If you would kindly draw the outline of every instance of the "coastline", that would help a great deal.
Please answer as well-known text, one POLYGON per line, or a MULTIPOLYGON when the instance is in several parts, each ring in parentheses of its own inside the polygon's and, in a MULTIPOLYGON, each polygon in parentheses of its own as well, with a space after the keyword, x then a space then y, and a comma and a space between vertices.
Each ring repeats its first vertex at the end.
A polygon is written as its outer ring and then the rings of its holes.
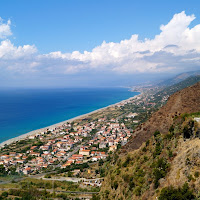
POLYGON ((143 94, 141 93, 139 93, 139 94, 129 98, 121 101, 114 104, 109 105, 105 107, 95 110, 85 114, 80 115, 76 117, 66 120, 63 121, 49 126, 34 130, 24 134, 18 136, 7 140, 1 143, 0 144, 0 149, 4 147, 6 145, 10 145, 12 143, 25 139, 30 136, 35 134, 40 133, 47 130, 48 129, 53 129, 59 126, 64 124, 65 123, 69 122, 69 123, 74 121, 77 120, 90 116, 92 114, 97 113, 111 107, 114 107, 118 105, 126 102, 136 98, 141 95, 143 94))

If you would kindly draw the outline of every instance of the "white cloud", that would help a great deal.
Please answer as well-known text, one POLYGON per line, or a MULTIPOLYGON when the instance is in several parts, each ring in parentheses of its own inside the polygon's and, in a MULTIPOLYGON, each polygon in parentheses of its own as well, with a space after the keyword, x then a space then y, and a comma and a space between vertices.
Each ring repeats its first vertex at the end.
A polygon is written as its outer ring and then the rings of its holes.
MULTIPOLYGON (((0 45, 0 59, 4 61, 2 65, 0 61, 0 67, 5 66, 11 71, 17 70, 16 71, 25 73, 30 72, 46 74, 75 74, 81 72, 93 71, 114 73, 121 74, 173 72, 174 71, 180 72, 188 69, 188 71, 199 67, 200 53, 200 23, 192 28, 188 28, 191 23, 195 19, 195 15, 186 15, 184 11, 174 15, 168 24, 160 26, 160 34, 157 35, 152 39, 139 40, 139 35, 132 35, 130 39, 123 40, 118 43, 104 41, 101 45, 94 48, 91 52, 85 51, 82 53, 75 51, 71 53, 53 52, 43 55, 38 53, 36 47, 33 45, 27 45, 16 47, 8 40, 3 40, 0 45)), ((12 34, 10 30, 10 20, 4 25, 1 20, 0 29, 0 38, 8 36, 12 34), (7 27, 3 29, 3 25, 7 27)))
POLYGON ((3 20, 0 16, 0 39, 4 39, 8 36, 12 35, 12 34, 10 26, 11 26, 11 21, 9 20, 8 19, 7 23, 3 23, 3 20))
POLYGON ((22 58, 26 59, 30 57, 32 55, 36 53, 37 51, 36 47, 33 45, 29 45, 19 46, 17 47, 12 44, 10 40, 2 40, 0 44, 0 59, 12 60, 22 58))

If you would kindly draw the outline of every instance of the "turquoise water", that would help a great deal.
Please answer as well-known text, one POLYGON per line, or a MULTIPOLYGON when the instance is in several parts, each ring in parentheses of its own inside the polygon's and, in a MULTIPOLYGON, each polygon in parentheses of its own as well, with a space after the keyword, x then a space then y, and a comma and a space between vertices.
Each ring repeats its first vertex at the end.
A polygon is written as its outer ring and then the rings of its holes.
POLYGON ((68 89, 14 89, 0 90, 0 143, 6 140, 20 135, 31 131, 37 129, 41 128, 66 120, 95 110, 134 96, 140 93, 135 92, 131 92, 126 88, 70 88, 72 89, 66 88, 68 89))

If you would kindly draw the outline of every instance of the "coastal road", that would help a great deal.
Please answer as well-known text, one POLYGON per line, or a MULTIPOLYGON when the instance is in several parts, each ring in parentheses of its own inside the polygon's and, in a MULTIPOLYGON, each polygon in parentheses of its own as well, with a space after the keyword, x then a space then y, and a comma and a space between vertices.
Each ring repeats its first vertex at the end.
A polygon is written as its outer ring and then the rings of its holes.
POLYGON ((89 182, 87 183, 92 182, 97 182, 103 180, 103 178, 88 179, 84 178, 69 177, 65 177, 53 178, 48 178, 40 177, 44 180, 48 180, 57 181, 62 181, 75 182, 77 183, 81 181, 84 182, 89 182))

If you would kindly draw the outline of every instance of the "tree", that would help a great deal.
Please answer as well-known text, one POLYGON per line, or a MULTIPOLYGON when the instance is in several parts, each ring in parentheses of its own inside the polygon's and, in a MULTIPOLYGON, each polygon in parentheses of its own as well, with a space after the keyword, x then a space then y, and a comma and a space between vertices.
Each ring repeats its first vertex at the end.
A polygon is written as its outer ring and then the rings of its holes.
POLYGON ((0 175, 4 175, 7 174, 6 170, 4 166, 5 165, 0 165, 0 175))

